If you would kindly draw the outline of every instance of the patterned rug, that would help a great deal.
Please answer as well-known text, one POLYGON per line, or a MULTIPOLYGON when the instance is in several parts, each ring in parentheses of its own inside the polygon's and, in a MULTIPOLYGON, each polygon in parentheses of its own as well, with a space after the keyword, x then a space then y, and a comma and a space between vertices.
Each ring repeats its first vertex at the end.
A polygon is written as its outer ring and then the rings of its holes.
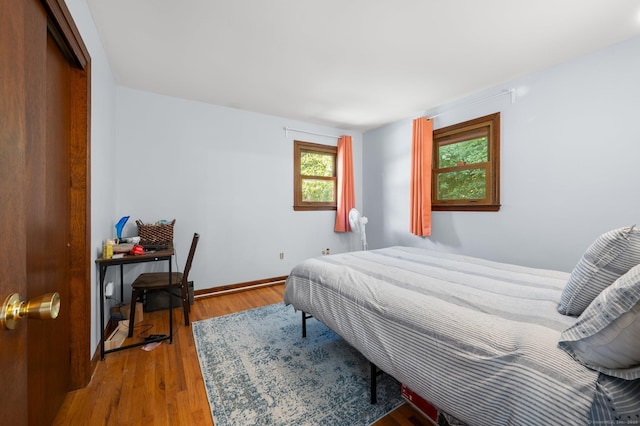
POLYGON ((399 383, 387 375, 378 376, 378 403, 372 406, 369 401, 369 363, 362 355, 316 319, 307 320, 307 338, 301 338, 301 313, 281 303, 197 322, 192 324, 197 351, 215 426, 264 425, 369 425, 401 404, 399 383))

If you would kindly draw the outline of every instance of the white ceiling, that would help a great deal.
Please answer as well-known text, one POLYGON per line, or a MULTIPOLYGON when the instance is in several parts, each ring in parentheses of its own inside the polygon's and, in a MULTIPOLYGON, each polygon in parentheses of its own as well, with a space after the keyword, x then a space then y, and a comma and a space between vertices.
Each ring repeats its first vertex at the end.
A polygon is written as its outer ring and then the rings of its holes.
POLYGON ((444 103, 607 46, 640 34, 640 0, 228 0, 87 0, 118 84, 147 91, 336 127, 365 131, 399 119, 413 117, 444 103))

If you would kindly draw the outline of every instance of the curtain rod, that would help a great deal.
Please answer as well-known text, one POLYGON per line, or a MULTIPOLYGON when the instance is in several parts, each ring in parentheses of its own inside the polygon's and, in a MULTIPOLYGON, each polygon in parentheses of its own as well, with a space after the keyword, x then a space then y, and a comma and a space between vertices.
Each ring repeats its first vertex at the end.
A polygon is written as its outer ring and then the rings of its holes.
POLYGON ((293 131, 301 133, 310 134, 320 136, 329 137, 338 139, 342 136, 338 136, 320 133, 314 132, 298 129, 286 127, 284 127, 285 133, 287 135, 288 135, 288 131, 293 131))
MULTIPOLYGON (((516 97, 516 88, 510 88, 491 95, 486 96, 472 101, 458 106, 464 106, 471 105, 485 101, 496 97, 505 95, 510 93, 511 97, 511 104, 515 103, 516 97)), ((457 108, 453 107, 440 113, 431 116, 427 116, 425 111, 424 115, 428 120, 433 119, 457 108)))

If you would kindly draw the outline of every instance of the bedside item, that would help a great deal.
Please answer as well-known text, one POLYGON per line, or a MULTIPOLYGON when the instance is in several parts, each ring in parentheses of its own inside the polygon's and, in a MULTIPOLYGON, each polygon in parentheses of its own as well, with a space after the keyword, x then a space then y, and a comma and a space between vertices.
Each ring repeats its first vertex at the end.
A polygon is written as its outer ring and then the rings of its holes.
POLYGON ((168 248, 170 246, 167 244, 145 244, 144 246, 140 246, 142 247, 147 251, 163 250, 168 248))
POLYGON ((116 328, 104 342, 105 350, 110 351, 114 350, 119 349, 126 338, 128 329, 128 320, 120 320, 116 328))
POLYGON ((112 240, 108 239, 103 241, 102 252, 102 258, 105 259, 109 259, 113 257, 114 252, 114 248, 115 242, 112 240))
POLYGON ((145 249, 140 245, 136 245, 132 247, 129 253, 133 255, 141 255, 145 254, 145 249))
POLYGON ((118 222, 115 226, 117 238, 119 242, 122 238, 122 231, 125 225, 129 218, 129 216, 123 216, 118 222))
POLYGON ((175 219, 171 221, 159 221, 153 224, 146 224, 139 220, 136 221, 138 229, 138 234, 140 238, 140 244, 144 246, 161 245, 172 245, 173 243, 175 219))
POLYGON ((418 395, 408 387, 402 383, 401 388, 401 394, 402 398, 408 402, 421 413, 435 423, 438 421, 438 409, 426 400, 418 395))
POLYGON ((120 239, 120 243, 129 243, 134 245, 140 243, 140 237, 138 236, 134 236, 136 237, 127 237, 120 239))
POLYGON ((135 246, 132 244, 117 244, 113 246, 113 253, 128 253, 135 246))

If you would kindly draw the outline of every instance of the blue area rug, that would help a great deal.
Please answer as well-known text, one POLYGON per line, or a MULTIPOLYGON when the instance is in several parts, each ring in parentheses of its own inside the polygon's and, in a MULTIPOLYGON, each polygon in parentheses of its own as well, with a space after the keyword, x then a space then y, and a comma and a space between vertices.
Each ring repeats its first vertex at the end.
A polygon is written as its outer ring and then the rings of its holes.
POLYGON ((307 320, 307 338, 301 338, 301 313, 281 303, 192 323, 197 351, 215 426, 264 425, 369 425, 401 404, 399 383, 387 375, 378 376, 378 404, 371 405, 369 399, 369 363, 363 356, 332 331, 315 319, 307 320))

